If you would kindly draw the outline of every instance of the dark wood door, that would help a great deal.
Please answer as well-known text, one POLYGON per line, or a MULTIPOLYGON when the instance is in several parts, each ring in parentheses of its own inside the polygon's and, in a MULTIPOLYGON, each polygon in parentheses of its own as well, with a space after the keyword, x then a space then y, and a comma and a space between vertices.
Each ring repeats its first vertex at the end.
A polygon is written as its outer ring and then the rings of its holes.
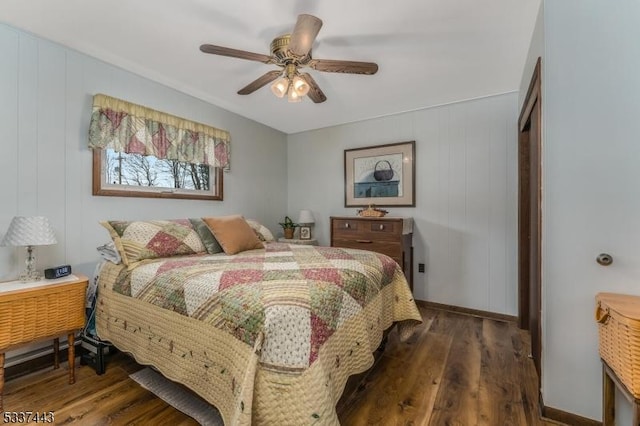
POLYGON ((540 152, 539 142, 540 124, 538 102, 536 102, 530 116, 529 138, 530 162, 530 200, 529 253, 529 330, 531 335, 532 355, 540 378, 541 372, 541 298, 541 206, 540 152))
POLYGON ((542 331, 541 322, 541 283, 542 209, 542 181, 541 177, 542 119, 540 81, 540 73, 541 61, 538 59, 519 121, 519 309, 519 317, 520 327, 529 330, 531 337, 532 356, 539 377, 541 377, 542 331))

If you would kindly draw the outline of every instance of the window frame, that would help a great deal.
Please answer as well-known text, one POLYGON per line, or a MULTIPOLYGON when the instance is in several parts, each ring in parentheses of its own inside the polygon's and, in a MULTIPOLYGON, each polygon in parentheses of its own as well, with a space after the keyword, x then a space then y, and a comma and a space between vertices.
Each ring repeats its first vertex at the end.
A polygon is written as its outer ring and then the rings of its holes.
POLYGON ((178 199, 207 200, 223 201, 223 170, 218 167, 211 167, 210 177, 214 176, 216 181, 212 184, 210 181, 210 191, 182 189, 173 190, 169 188, 139 187, 140 189, 117 188, 112 185, 107 186, 104 182, 105 170, 104 168, 105 164, 103 149, 93 149, 92 195, 97 196, 110 196, 127 197, 150 198, 178 199))

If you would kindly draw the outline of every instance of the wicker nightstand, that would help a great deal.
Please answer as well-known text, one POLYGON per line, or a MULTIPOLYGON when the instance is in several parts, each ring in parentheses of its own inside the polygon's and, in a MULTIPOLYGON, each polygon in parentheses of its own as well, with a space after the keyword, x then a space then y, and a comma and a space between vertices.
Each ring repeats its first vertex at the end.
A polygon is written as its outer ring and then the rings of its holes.
POLYGON ((74 332, 82 328, 85 322, 85 314, 84 310, 86 289, 88 281, 87 277, 78 275, 54 280, 44 280, 31 283, 12 282, 0 283, 0 352, 0 411, 3 410, 2 396, 4 388, 4 372, 5 352, 15 346, 48 338, 54 338, 54 368, 59 368, 59 358, 58 354, 59 342, 57 336, 67 333, 69 347, 68 351, 69 369, 69 383, 73 384, 75 380, 74 332))

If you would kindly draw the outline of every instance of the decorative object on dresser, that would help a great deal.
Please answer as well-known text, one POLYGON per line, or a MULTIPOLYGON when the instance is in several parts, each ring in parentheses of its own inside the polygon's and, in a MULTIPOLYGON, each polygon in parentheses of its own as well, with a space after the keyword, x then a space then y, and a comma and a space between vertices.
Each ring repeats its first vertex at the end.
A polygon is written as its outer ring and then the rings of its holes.
POLYGON ((71 275, 57 280, 32 282, 27 284, 17 281, 0 283, 0 310, 2 314, 0 320, 0 412, 3 408, 2 397, 4 386, 4 370, 5 352, 15 346, 48 338, 54 338, 54 368, 59 368, 59 340, 57 336, 67 332, 68 346, 69 376, 69 384, 73 384, 75 380, 75 358, 74 343, 75 331, 81 329, 85 323, 85 297, 88 281, 87 277, 71 275))
POLYGON ((413 290, 413 249, 412 245, 413 219, 406 217, 331 217, 331 241, 330 245, 334 247, 353 248, 372 251, 387 255, 394 259, 401 266, 412 292, 413 290))
POLYGON ((46 217, 38 216, 16 216, 12 220, 7 231, 0 244, 3 246, 26 246, 28 255, 25 263, 26 267, 19 277, 20 281, 27 282, 38 281, 41 277, 36 268, 36 260, 33 254, 33 246, 57 244, 55 235, 46 217))
POLYGON ((404 142, 344 150, 345 202, 345 207, 357 207, 375 204, 382 206, 415 206, 415 141, 404 142))
POLYGON ((299 229, 299 238, 302 240, 308 240, 312 239, 312 235, 311 228, 315 221, 313 215, 311 211, 307 209, 300 210, 298 221, 299 229))
POLYGON ((358 210, 358 216, 365 217, 384 217, 388 212, 388 211, 381 209, 377 208, 373 205, 370 205, 365 209, 358 210))

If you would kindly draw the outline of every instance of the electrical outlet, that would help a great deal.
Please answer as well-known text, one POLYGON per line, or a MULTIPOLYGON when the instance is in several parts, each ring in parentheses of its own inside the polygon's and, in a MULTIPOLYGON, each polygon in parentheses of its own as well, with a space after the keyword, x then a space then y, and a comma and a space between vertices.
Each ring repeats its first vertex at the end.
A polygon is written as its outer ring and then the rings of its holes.
POLYGON ((423 263, 419 263, 418 266, 418 272, 420 273, 424 273, 425 271, 425 264, 423 263))

